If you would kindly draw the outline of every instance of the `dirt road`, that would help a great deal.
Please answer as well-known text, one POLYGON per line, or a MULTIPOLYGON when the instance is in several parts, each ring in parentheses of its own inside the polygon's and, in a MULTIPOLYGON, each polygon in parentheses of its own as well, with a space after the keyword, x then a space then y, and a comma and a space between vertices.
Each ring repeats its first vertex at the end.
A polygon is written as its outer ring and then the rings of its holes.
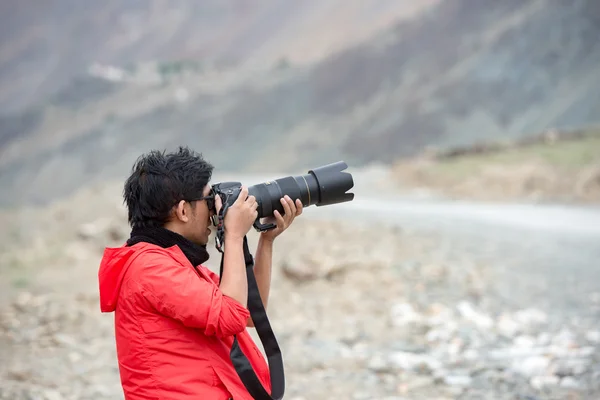
MULTIPOLYGON (((551 308, 557 312, 586 312, 591 302, 600 300, 600 206, 582 206, 543 204, 487 203, 447 200, 442 198, 402 192, 388 183, 386 168, 374 168, 353 172, 355 199, 351 202, 325 207, 308 207, 305 216, 317 219, 345 221, 362 221, 370 225, 395 226, 411 232, 428 233, 437 237, 446 245, 472 255, 483 262, 494 264, 497 269, 499 294, 514 303, 529 304, 533 303, 551 308)), ((247 185, 283 176, 282 174, 272 174, 268 176, 215 176, 217 180, 237 180, 247 185)))

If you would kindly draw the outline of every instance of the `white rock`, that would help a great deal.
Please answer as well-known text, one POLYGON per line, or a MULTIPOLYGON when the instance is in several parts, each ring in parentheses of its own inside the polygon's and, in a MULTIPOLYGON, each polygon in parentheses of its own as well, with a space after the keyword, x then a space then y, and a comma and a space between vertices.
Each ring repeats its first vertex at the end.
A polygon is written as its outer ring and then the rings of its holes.
POLYGON ((560 382, 560 386, 567 389, 577 389, 580 387, 580 383, 575 379, 572 377, 569 376, 562 378, 560 382))
POLYGON ((22 311, 26 308, 31 304, 33 299, 33 295, 31 293, 27 292, 22 292, 20 293, 19 293, 14 304, 18 309, 22 311))
POLYGON ((530 382, 531 386, 538 390, 540 390, 547 387, 557 386, 559 383, 559 378, 555 376, 549 375, 551 376, 536 376, 531 378, 530 382))
POLYGON ((514 319, 507 315, 501 315, 498 319, 496 323, 496 328, 499 333, 506 337, 512 338, 520 332, 520 325, 514 319))
POLYGON ((388 372, 390 369, 390 365, 386 359, 386 358, 379 354, 377 354, 372 357, 369 360, 366 367, 373 371, 378 372, 388 372))
POLYGON ((588 369, 592 363, 590 359, 584 358, 569 358, 565 359, 556 360, 553 364, 552 369, 555 375, 564 376, 576 376, 584 374, 588 369))
POLYGON ((546 332, 543 332, 539 334, 537 338, 537 344, 541 346, 546 346, 551 343, 551 338, 550 334, 546 332))
POLYGON ((516 347, 525 348, 532 348, 536 346, 537 341, 534 337, 526 335, 523 335, 516 337, 513 342, 516 347))
POLYGON ((438 303, 433 303, 429 308, 426 325, 435 327, 436 326, 446 326, 450 323, 452 323, 455 317, 454 311, 450 308, 438 303))
POLYGON ((444 381, 446 385, 453 386, 466 387, 470 386, 472 382, 472 378, 470 376, 464 375, 449 375, 444 378, 444 381))
POLYGON ((417 313, 414 309, 409 303, 399 303, 392 306, 390 314, 391 314, 392 322, 393 326, 400 327, 414 323, 422 322, 423 318, 418 312, 417 313))
POLYGON ((514 317, 517 322, 522 324, 526 326, 533 326, 543 324, 547 322, 547 315, 543 312, 537 309, 531 308, 518 311, 514 314, 514 317))
POLYGON ((576 340, 575 334, 571 331, 567 329, 562 329, 558 334, 554 336, 552 340, 552 344, 568 348, 574 347, 577 345, 576 340))
POLYGON ((94 223, 87 223, 80 226, 76 234, 82 239, 87 240, 96 238, 101 235, 105 227, 106 223, 100 220, 94 223))
POLYGON ((389 355, 389 361, 394 365, 402 370, 418 372, 424 369, 430 371, 434 371, 443 367, 440 361, 430 356, 422 354, 418 354, 407 352, 395 352, 389 355))
POLYGON ((438 341, 443 342, 447 342, 451 340, 454 336, 457 331, 458 327, 458 323, 454 321, 448 321, 446 325, 442 325, 428 331, 426 335, 427 342, 436 342, 438 341))
POLYGON ((78 362, 83 358, 81 354, 76 352, 70 352, 68 356, 69 360, 73 363, 77 363, 78 362))
POLYGON ((493 327, 494 323, 493 319, 487 315, 477 311, 472 305, 472 304, 466 301, 462 301, 457 305, 457 309, 463 318, 473 323, 477 326, 484 329, 489 329, 493 327))
POLYGON ((63 396, 57 391, 52 389, 48 389, 44 391, 43 395, 45 400, 63 400, 63 396))
POLYGON ((467 349, 463 354, 463 358, 468 361, 474 361, 480 358, 480 355, 478 350, 474 349, 467 349))
POLYGON ((517 372, 527 377, 541 376, 546 374, 549 368, 550 362, 548 358, 541 356, 535 356, 531 357, 528 357, 524 359, 515 360, 512 365, 512 369, 517 372))
POLYGON ((588 331, 585 336, 587 341, 592 342, 590 343, 600 344, 600 331, 588 331))
POLYGON ((596 353, 596 351, 595 347, 589 346, 585 346, 587 347, 582 347, 574 350, 573 352, 575 357, 581 357, 585 358, 586 357, 590 357, 596 353))

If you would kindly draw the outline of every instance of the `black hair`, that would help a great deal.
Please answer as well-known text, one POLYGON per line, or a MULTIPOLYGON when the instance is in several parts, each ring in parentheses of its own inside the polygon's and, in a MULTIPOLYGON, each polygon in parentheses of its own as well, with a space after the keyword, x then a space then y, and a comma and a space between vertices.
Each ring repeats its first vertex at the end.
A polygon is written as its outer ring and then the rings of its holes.
POLYGON ((177 151, 169 153, 154 150, 140 156, 133 165, 131 172, 124 185, 123 193, 124 201, 128 210, 128 222, 132 228, 145 228, 162 227, 169 219, 172 209, 179 201, 184 200, 190 201, 202 197, 204 189, 211 179, 213 167, 210 163, 203 159, 202 155, 186 147, 179 147, 177 151))

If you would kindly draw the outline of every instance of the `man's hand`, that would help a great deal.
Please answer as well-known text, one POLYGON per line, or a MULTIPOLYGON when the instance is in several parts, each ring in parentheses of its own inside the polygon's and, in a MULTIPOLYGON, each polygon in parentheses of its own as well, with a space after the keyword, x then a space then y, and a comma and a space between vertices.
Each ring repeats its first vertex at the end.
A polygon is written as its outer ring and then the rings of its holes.
POLYGON ((302 202, 298 198, 295 203, 287 194, 279 200, 282 204, 284 210, 284 214, 283 216, 276 210, 273 217, 268 217, 264 219, 263 223, 276 223, 276 228, 266 231, 261 233, 261 239, 272 241, 289 227, 296 217, 302 214, 303 208, 302 202))
MULTIPOLYGON (((257 217, 258 211, 257 213, 258 204, 254 196, 248 196, 248 189, 246 186, 242 186, 239 196, 229 208, 225 216, 224 225, 225 233, 226 237, 230 237, 242 239, 248 233, 257 217)), ((219 196, 215 196, 215 206, 218 214, 222 206, 222 202, 219 196)))

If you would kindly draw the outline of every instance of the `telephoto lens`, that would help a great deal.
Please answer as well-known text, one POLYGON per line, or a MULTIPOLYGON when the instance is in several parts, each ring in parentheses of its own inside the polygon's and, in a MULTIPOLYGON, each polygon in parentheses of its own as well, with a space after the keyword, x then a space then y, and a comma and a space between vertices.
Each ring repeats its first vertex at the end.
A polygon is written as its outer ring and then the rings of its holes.
POLYGON ((273 216, 275 209, 283 214, 283 207, 279 200, 286 195, 294 200, 300 199, 304 207, 312 205, 321 206, 336 204, 353 200, 355 194, 346 192, 352 188, 354 184, 352 174, 343 171, 348 167, 345 162, 341 161, 309 170, 307 174, 285 177, 253 185, 248 188, 249 194, 255 196, 259 205, 258 210, 258 218, 273 216))

